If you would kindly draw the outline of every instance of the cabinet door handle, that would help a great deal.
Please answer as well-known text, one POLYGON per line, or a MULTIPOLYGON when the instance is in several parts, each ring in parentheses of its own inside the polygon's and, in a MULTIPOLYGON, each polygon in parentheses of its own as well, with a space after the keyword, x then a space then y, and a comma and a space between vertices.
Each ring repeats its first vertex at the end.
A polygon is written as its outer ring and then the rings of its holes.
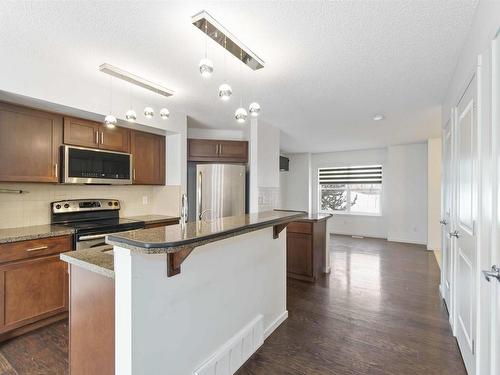
POLYGON ((216 155, 220 154, 219 153, 219 144, 217 144, 216 147, 216 155))
POLYGON ((55 177, 57 180, 58 176, 58 163, 55 163, 54 167, 55 177))
POLYGON ((101 142, 99 143, 104 144, 104 138, 102 130, 101 133, 101 142))
POLYGON ((136 178, 136 171, 134 167, 133 172, 133 180, 137 179, 136 178))
POLYGON ((44 250, 48 248, 48 246, 39 246, 41 247, 36 247, 25 250, 29 252, 33 251, 37 251, 44 250))
POLYGON ((222 147, 223 147, 221 143, 219 146, 219 155, 222 155, 222 147))
POLYGON ((97 131, 96 130, 95 135, 96 140, 95 143, 98 144, 99 144, 99 132, 97 131))

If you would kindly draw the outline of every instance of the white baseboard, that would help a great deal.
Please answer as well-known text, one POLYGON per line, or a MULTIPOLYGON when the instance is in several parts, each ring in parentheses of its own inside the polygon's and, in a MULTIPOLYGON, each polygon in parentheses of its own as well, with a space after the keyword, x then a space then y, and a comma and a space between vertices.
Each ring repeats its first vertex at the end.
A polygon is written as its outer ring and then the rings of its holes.
POLYGON ((355 236, 359 236, 368 238, 387 239, 386 236, 382 235, 364 234, 357 233, 341 232, 337 231, 335 232, 329 232, 329 235, 336 235, 355 236))
POLYGON ((276 329, 288 318, 288 311, 286 310, 274 321, 264 330, 263 339, 266 340, 272 333, 276 329))
POLYGON ((413 240, 401 238, 391 237, 392 238, 387 238, 387 241, 392 242, 406 243, 410 244, 425 245, 426 247, 427 243, 428 242, 423 241, 413 240))

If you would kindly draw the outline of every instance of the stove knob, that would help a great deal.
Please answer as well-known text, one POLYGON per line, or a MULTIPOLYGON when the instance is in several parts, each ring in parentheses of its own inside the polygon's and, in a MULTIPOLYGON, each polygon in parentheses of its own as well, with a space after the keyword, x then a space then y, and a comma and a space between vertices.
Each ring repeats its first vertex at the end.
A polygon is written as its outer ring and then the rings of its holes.
POLYGON ((70 207, 71 206, 67 203, 65 203, 64 205, 64 209, 65 207, 66 209, 70 207))
POLYGON ((118 206, 118 202, 114 202, 114 206, 118 206))
POLYGON ((110 200, 108 203, 108 206, 112 206, 112 202, 110 200))
POLYGON ((58 203, 55 207, 56 209, 60 209, 61 207, 60 203, 59 205, 58 203))

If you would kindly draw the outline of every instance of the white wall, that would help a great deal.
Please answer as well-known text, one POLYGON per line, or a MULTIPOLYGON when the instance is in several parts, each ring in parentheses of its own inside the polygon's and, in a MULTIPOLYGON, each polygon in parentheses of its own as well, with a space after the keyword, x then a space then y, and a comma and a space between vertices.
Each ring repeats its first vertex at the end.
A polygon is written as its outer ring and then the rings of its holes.
POLYGON ((250 181, 250 212, 256 212, 269 210, 280 207, 280 176, 279 167, 280 145, 280 131, 273 126, 256 119, 252 119, 250 124, 248 137, 249 141, 249 159, 250 181))
MULTIPOLYGON (((324 167, 341 167, 346 166, 378 164, 382 165, 384 176, 382 202, 382 216, 377 216, 345 215, 340 214, 335 216, 328 221, 328 228, 330 233, 367 236, 381 238, 386 238, 387 234, 387 225, 386 194, 385 194, 387 183, 385 176, 385 171, 387 156, 387 149, 372 149, 368 150, 361 150, 341 152, 312 154, 311 171, 312 201, 312 211, 318 212, 318 169, 324 167)), ((291 180, 289 184, 294 184, 291 180)))
POLYGON ((427 246, 428 250, 439 250, 441 247, 441 226, 439 222, 441 218, 441 161, 442 155, 441 148, 441 138, 428 139, 427 149, 428 147, 428 216, 427 220, 428 226, 428 235, 427 246))
POLYGON ((319 211, 318 202, 318 169, 324 167, 336 167, 380 164, 383 168, 383 186, 381 216, 376 216, 341 214, 336 214, 328 223, 328 229, 330 233, 382 238, 388 238, 389 240, 422 244, 427 244, 427 225, 428 221, 427 200, 427 144, 423 143, 393 146, 388 148, 313 154, 295 154, 287 155, 290 159, 290 172, 281 172, 282 192, 283 198, 281 207, 285 209, 308 209, 309 193, 311 194, 311 212, 319 211), (309 174, 309 182, 304 181, 309 174))
POLYGON ((280 171, 281 195, 281 208, 293 210, 311 211, 312 198, 311 181, 311 154, 307 153, 301 153, 295 154, 282 155, 289 158, 289 171, 280 171))
POLYGON ((385 175, 390 182, 387 187, 387 209, 388 213, 387 232, 387 239, 391 241, 427 244, 427 143, 392 146, 388 148, 388 162, 385 175))

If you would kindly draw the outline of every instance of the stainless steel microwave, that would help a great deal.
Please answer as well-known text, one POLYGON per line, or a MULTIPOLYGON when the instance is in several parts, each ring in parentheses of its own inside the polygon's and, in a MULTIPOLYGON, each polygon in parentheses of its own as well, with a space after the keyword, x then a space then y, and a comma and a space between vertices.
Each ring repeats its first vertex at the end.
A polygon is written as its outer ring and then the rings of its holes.
POLYGON ((132 155, 127 153, 118 152, 87 148, 64 145, 62 149, 63 170, 62 171, 63 183, 82 184, 132 184, 132 155))

